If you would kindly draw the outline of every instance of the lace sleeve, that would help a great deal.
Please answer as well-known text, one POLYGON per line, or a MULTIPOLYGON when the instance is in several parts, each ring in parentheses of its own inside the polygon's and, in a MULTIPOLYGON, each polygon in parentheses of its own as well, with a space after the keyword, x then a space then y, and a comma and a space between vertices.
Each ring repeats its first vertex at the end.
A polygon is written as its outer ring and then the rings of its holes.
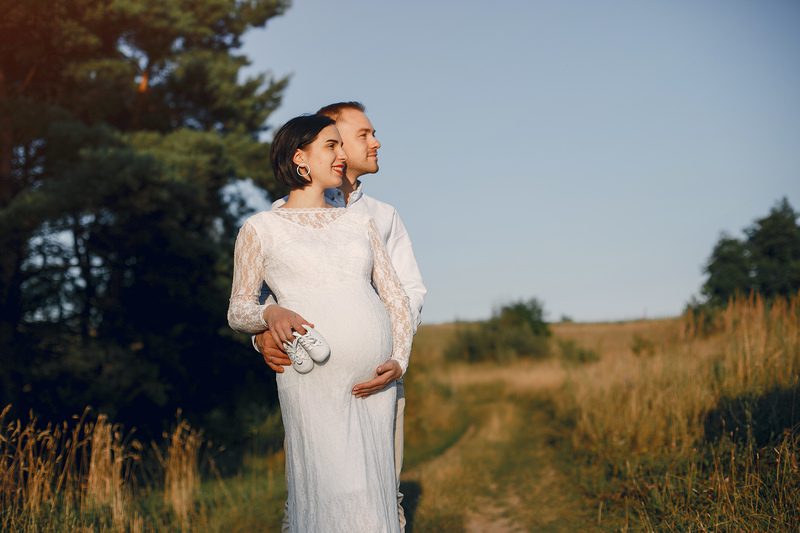
POLYGON ((395 271, 373 220, 369 221, 369 236, 371 243, 374 257, 372 279, 380 297, 387 309, 391 317, 393 343, 392 358, 399 362, 404 375, 408 367, 413 333, 411 322, 411 316, 408 297, 405 292, 395 271))
POLYGON ((260 296, 263 279, 262 271, 263 267, 261 245, 255 229, 250 222, 246 222, 240 230, 236 240, 234 255, 234 264, 232 288, 227 316, 230 327, 235 330, 253 334, 266 330, 267 326, 263 318, 263 311, 266 306, 259 303, 260 296))

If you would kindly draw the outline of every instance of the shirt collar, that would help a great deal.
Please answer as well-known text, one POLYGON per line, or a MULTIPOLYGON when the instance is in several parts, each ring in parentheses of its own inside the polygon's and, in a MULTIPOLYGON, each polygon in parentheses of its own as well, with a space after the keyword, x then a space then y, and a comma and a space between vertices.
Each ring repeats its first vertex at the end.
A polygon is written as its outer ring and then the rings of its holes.
POLYGON ((348 207, 360 199, 363 195, 363 184, 358 180, 356 187, 350 194, 349 201, 345 205, 344 194, 337 188, 333 188, 325 190, 325 197, 327 202, 335 207, 348 207))

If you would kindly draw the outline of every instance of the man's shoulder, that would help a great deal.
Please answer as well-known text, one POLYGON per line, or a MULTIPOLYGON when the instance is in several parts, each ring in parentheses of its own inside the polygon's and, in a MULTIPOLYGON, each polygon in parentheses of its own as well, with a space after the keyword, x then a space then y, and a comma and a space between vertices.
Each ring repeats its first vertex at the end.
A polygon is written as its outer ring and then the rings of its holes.
POLYGON ((396 213, 396 208, 390 204, 386 202, 377 199, 373 197, 366 194, 362 194, 360 201, 364 203, 368 210, 378 212, 382 214, 392 214, 396 213))

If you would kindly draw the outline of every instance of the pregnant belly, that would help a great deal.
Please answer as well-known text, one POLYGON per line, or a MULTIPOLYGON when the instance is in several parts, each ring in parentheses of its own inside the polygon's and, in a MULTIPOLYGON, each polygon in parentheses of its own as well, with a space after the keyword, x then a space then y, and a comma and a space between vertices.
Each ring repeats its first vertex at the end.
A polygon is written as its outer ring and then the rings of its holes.
POLYGON ((392 344, 390 319, 384 306, 373 290, 341 296, 335 298, 331 295, 316 294, 314 298, 282 298, 279 304, 295 311, 314 324, 316 329, 326 340, 331 348, 331 356, 325 363, 316 365, 309 374, 301 375, 293 370, 278 375, 278 386, 287 386, 310 377, 312 382, 322 379, 328 382, 334 380, 347 387, 374 378, 376 367, 391 357, 392 344))

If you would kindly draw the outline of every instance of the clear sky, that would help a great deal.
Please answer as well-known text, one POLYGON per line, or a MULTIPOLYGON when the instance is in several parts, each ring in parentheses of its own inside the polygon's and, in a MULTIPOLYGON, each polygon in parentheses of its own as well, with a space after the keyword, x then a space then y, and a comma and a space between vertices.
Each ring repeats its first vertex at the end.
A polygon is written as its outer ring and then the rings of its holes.
POLYGON ((429 292, 423 315, 424 323, 488 318, 493 308, 516 299, 541 298, 552 321, 565 314, 576 320, 610 320, 678 314, 703 282, 702 268, 722 230, 740 237, 740 231, 786 195, 797 211, 800 201, 800 1, 738 0, 702 1, 453 1, 297 0, 287 13, 246 36, 244 52, 253 61, 252 71, 292 76, 280 109, 269 119, 272 127, 333 101, 362 100, 381 140, 380 173, 364 178, 366 193, 395 205, 408 227, 429 292))

